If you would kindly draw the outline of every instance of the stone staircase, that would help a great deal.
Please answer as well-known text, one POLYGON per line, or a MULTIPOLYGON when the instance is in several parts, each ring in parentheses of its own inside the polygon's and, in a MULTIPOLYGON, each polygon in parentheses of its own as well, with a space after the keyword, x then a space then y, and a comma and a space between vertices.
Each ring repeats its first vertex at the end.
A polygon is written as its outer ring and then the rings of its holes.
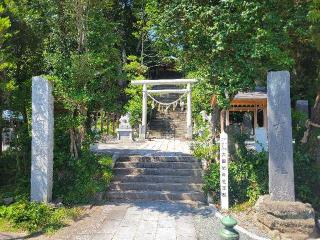
MULTIPOLYGON (((149 138, 177 138, 181 139, 185 138, 186 134, 186 112, 182 110, 180 106, 177 106, 173 112, 172 105, 167 113, 156 111, 158 110, 154 109, 154 113, 148 126, 149 138)), ((178 99, 182 95, 174 93, 168 93, 155 97, 158 101, 169 103, 174 101, 178 99)), ((165 89, 167 88, 174 89, 178 88, 175 86, 154 86, 154 89, 165 89)), ((185 105, 186 108, 186 102, 185 105)))
POLYGON ((202 171, 200 162, 191 156, 187 155, 183 156, 130 156, 120 157, 115 164, 114 173, 114 177, 106 197, 111 200, 158 200, 181 201, 189 201, 204 202, 204 195, 202 191, 202 171))
POLYGON ((181 112, 178 110, 174 111, 170 110, 167 114, 160 112, 156 112, 155 117, 150 121, 149 126, 149 138, 173 138, 184 139, 186 136, 186 114, 185 112, 181 112))

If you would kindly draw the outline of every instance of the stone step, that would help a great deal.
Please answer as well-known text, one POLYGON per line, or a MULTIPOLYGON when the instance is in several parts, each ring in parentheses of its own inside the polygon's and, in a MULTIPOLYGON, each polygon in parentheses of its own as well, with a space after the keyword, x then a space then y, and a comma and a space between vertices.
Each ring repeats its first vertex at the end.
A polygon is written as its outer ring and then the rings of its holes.
POLYGON ((151 129, 153 128, 157 128, 165 130, 186 130, 186 128, 185 124, 184 124, 180 126, 166 126, 166 128, 163 127, 166 125, 158 124, 149 124, 149 128, 151 129))
POLYGON ((177 125, 186 124, 186 120, 185 119, 173 118, 175 119, 159 118, 155 118, 150 121, 150 124, 175 124, 177 125))
POLYGON ((114 168, 114 174, 117 175, 142 175, 140 174, 147 175, 158 175, 163 176, 161 175, 174 176, 202 176, 202 170, 200 169, 181 169, 161 168, 114 168))
POLYGON ((161 138, 168 139, 185 139, 186 137, 186 135, 184 134, 176 135, 178 134, 159 134, 161 133, 157 134, 157 133, 152 134, 153 133, 149 134, 148 138, 151 139, 163 139, 161 138))
POLYGON ((150 130, 149 135, 149 137, 155 136, 153 137, 159 137, 164 136, 162 137, 168 136, 173 138, 174 137, 176 138, 180 136, 183 137, 187 134, 185 133, 175 133, 165 132, 153 131, 151 132, 150 130))
POLYGON ((133 191, 111 191, 107 192, 107 198, 110 200, 115 200, 119 199, 124 200, 150 200, 181 201, 200 201, 204 202, 205 198, 204 199, 204 194, 201 192, 182 192, 174 191, 176 192, 166 191, 137 191, 131 190, 133 191))
POLYGON ((178 156, 120 156, 117 160, 117 162, 152 162, 156 163, 163 162, 186 162, 199 163, 199 160, 187 154, 181 154, 178 156))
POLYGON ((202 183, 202 177, 200 176, 182 176, 162 175, 115 175, 113 179, 115 180, 113 181, 132 182, 140 182, 159 183, 202 183))
POLYGON ((176 131, 172 130, 166 130, 168 131, 160 129, 153 128, 149 130, 150 134, 177 134, 175 135, 180 134, 178 135, 186 134, 186 130, 180 130, 176 131))
POLYGON ((133 168, 131 167, 140 168, 161 168, 180 169, 201 169, 201 165, 199 161, 199 163, 193 162, 116 162, 115 167, 116 168, 133 168))
POLYGON ((155 183, 135 182, 125 182, 127 183, 119 182, 112 182, 109 188, 112 191, 125 191, 129 190, 150 191, 179 191, 183 192, 194 191, 201 191, 203 186, 203 184, 195 184, 175 183, 155 183))

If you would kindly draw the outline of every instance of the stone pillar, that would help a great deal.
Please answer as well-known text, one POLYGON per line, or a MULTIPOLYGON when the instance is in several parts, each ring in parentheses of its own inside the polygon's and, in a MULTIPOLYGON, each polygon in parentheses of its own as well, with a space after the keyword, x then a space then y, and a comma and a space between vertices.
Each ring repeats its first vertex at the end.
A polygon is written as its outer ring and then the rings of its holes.
POLYGON ((39 202, 47 202, 51 201, 52 193, 53 161, 53 131, 54 125, 53 106, 52 85, 47 79, 38 76, 32 78, 32 153, 31 176, 31 200, 39 202))
POLYGON ((295 201, 294 182, 293 157, 292 132, 292 126, 290 96, 290 75, 288 71, 278 71, 276 72, 269 72, 267 77, 268 91, 268 104, 267 108, 268 116, 268 133, 269 155, 269 192, 272 200, 279 201, 295 201))
POLYGON ((192 132, 193 134, 192 125, 192 110, 191 89, 191 83, 187 84, 187 92, 188 90, 187 97, 187 137, 188 139, 192 139, 192 132))
POLYGON ((143 84, 143 89, 142 106, 142 123, 140 137, 141 139, 145 139, 146 138, 147 122, 147 85, 145 84, 143 84))

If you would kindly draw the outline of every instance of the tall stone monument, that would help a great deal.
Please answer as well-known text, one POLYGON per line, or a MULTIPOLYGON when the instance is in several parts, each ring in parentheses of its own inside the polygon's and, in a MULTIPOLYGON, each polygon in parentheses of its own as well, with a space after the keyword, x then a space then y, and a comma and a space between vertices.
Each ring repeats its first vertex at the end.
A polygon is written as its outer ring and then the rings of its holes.
POLYGON ((31 177, 31 200, 39 202, 47 202, 51 201, 52 193, 53 160, 53 130, 54 126, 52 84, 46 79, 38 76, 32 78, 32 154, 31 177))
POLYGON ((268 72, 268 128, 269 162, 269 195, 261 196, 255 206, 255 217, 265 228, 270 230, 271 239, 293 239, 297 240, 308 239, 313 235, 315 227, 314 212, 310 204, 298 202, 295 202, 294 187, 293 158, 292 132, 291 119, 290 88, 290 74, 286 71, 281 71, 277 72, 268 72))
POLYGON ((294 183, 293 158, 292 130, 291 121, 290 86, 290 76, 288 71, 280 71, 276 72, 269 72, 267 77, 268 91, 268 104, 267 108, 268 114, 268 134, 269 156, 269 195, 261 196, 255 206, 255 218, 265 227, 271 231, 269 233, 273 239, 291 239, 296 240, 309 239, 314 232, 315 222, 315 215, 311 205, 299 202, 295 202, 294 183))
POLYGON ((269 193, 272 200, 287 201, 295 201, 294 182, 293 159, 292 130, 292 126, 290 96, 290 75, 288 71, 278 71, 276 72, 269 72, 267 77, 268 99, 268 104, 267 108, 268 116, 269 164, 269 193))

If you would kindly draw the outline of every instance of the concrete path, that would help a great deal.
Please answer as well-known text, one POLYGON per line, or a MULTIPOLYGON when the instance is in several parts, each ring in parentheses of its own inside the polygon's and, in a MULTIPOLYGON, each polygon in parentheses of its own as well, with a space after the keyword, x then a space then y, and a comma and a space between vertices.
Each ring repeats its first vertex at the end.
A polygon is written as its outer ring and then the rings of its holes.
POLYGON ((108 216, 108 219, 104 222, 99 230, 92 237, 93 240, 107 239, 118 240, 155 240, 153 239, 160 240, 196 240, 196 231, 193 222, 192 213, 192 209, 185 205, 179 204, 144 202, 145 203, 128 204, 110 205, 106 207, 105 212, 108 216))
POLYGON ((190 154, 190 142, 176 139, 151 139, 153 140, 139 141, 124 143, 115 142, 103 143, 97 143, 91 146, 91 150, 95 152, 102 153, 108 153, 112 154, 117 153, 123 155, 137 155, 150 156, 159 155, 164 156, 181 155, 190 154))
MULTIPOLYGON (((104 205, 94 207, 80 220, 67 227, 63 228, 51 237, 43 235, 32 239, 41 240, 134 240, 216 240, 220 239, 218 233, 221 227, 220 220, 214 216, 214 210, 205 206, 201 206, 193 207, 187 204, 175 202, 166 202, 155 201, 151 202, 140 202, 108 203, 104 205)), ((240 234, 240 240, 249 240, 247 236, 240 234)))

